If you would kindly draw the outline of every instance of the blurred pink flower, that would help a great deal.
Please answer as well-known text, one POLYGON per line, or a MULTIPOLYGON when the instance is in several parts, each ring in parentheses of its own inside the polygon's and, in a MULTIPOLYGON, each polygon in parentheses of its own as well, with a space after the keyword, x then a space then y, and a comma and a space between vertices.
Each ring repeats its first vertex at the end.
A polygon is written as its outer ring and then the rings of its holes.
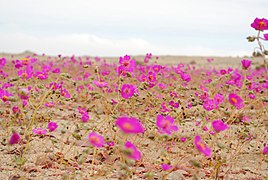
POLYGON ((5 66, 6 62, 6 58, 0 58, 0 68, 3 68, 5 66))
POLYGON ((43 135, 47 134, 47 130, 45 129, 39 128, 35 128, 37 129, 33 129, 32 132, 39 135, 43 135))
POLYGON ((251 24, 251 27, 255 29, 255 30, 259 30, 263 31, 264 30, 268 30, 268 20, 264 18, 260 19, 259 18, 255 18, 254 22, 251 24))
POLYGON ((55 122, 52 122, 52 121, 48 123, 48 128, 50 132, 52 132, 56 130, 58 126, 59 125, 55 122))
POLYGON ((267 40, 268 42, 268 34, 264 34, 264 40, 267 40))
POLYGON ((12 106, 12 112, 15 114, 20 114, 20 110, 18 106, 14 106, 13 108, 12 106))
POLYGON ((20 135, 18 133, 14 132, 11 136, 9 142, 10 145, 17 144, 20 140, 20 135))
POLYGON ((69 90, 63 89, 61 89, 61 95, 66 98, 71 98, 71 96, 68 91, 69 90))
POLYGON ((104 142, 104 140, 103 136, 100 135, 94 132, 92 132, 88 135, 88 139, 90 143, 94 146, 99 148, 103 146, 104 142))
POLYGON ((136 89, 136 87, 131 84, 123 84, 122 88, 121 89, 121 96, 126 99, 127 99, 131 98, 134 94, 136 89))
POLYGON ((165 171, 167 171, 173 168, 174 167, 168 164, 161 164, 161 168, 165 171))
POLYGON ((229 93, 229 102, 233 105, 238 109, 240 109, 244 107, 243 99, 239 96, 236 94, 231 93, 230 95, 229 93))
POLYGON ((218 132, 223 131, 229 128, 230 127, 221 120, 215 120, 212 122, 212 126, 214 130, 218 132))
POLYGON ((207 157, 210 157, 212 152, 212 150, 203 142, 202 141, 200 136, 198 135, 196 135, 194 140, 194 144, 197 149, 207 157))
POLYGON ((160 114, 158 115, 157 116, 156 121, 156 125, 158 128, 158 132, 162 134, 166 134, 170 135, 172 132, 173 131, 178 131, 178 126, 174 125, 174 118, 173 118, 170 116, 164 116, 160 114))
POLYGON ((36 72, 35 76, 39 79, 42 80, 44 80, 48 78, 48 75, 44 72, 36 72))
POLYGON ((243 69, 248 69, 250 66, 252 61, 250 60, 243 59, 241 62, 242 64, 243 69))
POLYGON ((124 133, 131 134, 143 133, 144 132, 144 128, 141 122, 137 119, 133 117, 126 117, 125 116, 117 118, 116 123, 117 127, 118 125, 119 127, 124 133))
POLYGON ((263 149, 262 153, 264 154, 268 154, 268 146, 265 146, 263 149))
POLYGON ((128 140, 125 144, 125 148, 131 151, 129 155, 128 156, 128 157, 137 161, 139 161, 141 158, 141 153, 136 147, 136 146, 129 141, 128 140))

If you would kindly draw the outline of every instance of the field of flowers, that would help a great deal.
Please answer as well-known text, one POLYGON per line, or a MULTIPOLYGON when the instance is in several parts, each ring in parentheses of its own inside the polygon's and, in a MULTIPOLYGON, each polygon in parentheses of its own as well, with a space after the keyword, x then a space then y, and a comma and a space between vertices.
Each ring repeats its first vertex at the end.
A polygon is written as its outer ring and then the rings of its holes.
MULTIPOLYGON (((213 67, 215 60, 211 58, 207 59, 208 67, 201 67, 194 63, 185 64, 167 65, 160 64, 161 58, 148 53, 141 62, 128 55, 120 57, 115 64, 99 57, 94 58, 68 57, 59 56, 40 60, 40 56, 35 55, 24 57, 19 59, 0 57, 0 134, 0 179, 241 179, 245 178, 264 179, 268 177, 268 74, 266 64, 262 66, 253 66, 251 59, 241 59, 240 68, 229 67, 225 68, 213 67)), ((265 20, 256 19, 252 25, 258 32, 265 30, 258 26, 265 20)), ((253 36, 249 40, 258 40, 260 32, 257 37, 253 36)), ((261 53, 266 50, 261 49, 261 53)))

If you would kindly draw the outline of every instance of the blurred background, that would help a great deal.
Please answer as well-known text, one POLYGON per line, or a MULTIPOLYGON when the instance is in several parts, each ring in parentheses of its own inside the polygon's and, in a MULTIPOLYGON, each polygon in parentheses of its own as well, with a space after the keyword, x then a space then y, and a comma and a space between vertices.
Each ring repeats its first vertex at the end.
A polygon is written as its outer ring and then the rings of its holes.
POLYGON ((148 0, 137 0, 133 1, 121 0, 106 1, 102 0, 47 0, 43 1, 35 0, 0 0, 0 52, 13 53, 20 53, 27 50, 41 54, 56 55, 60 54, 65 55, 116 56, 122 56, 126 54, 137 55, 143 55, 147 53, 151 53, 155 55, 224 56, 241 56, 250 55, 257 44, 247 42, 246 37, 258 33, 249 26, 256 17, 263 18, 268 18, 268 0, 262 0, 168 0, 164 1, 148 0))

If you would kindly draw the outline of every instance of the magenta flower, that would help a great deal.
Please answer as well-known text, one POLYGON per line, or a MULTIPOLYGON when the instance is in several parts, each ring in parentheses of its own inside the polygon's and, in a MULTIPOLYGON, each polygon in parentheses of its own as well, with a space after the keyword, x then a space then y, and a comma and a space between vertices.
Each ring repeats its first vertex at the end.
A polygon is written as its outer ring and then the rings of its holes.
POLYGON ((46 105, 45 106, 50 108, 55 106, 55 103, 53 102, 48 102, 44 104, 46 105))
POLYGON ((194 144, 197 149, 207 157, 210 157, 212 152, 212 150, 203 142, 202 141, 200 136, 198 135, 196 135, 194 140, 194 144))
POLYGON ((141 158, 141 152, 137 149, 135 145, 128 141, 125 143, 125 147, 126 149, 131 151, 129 155, 128 153, 128 157, 134 160, 139 161, 141 158))
POLYGON ((33 129, 32 132, 39 135, 43 135, 47 134, 47 130, 45 129, 39 128, 35 128, 37 129, 33 129))
POLYGON ((121 66, 121 67, 127 71, 132 72, 134 69, 136 65, 136 61, 131 59, 131 57, 127 55, 123 56, 125 57, 121 57, 119 58, 119 62, 121 66))
POLYGON ((136 89, 136 87, 131 84, 124 84, 121 89, 121 94, 123 98, 127 99, 131 98, 134 94, 136 89))
POLYGON ((185 137, 181 137, 180 140, 182 142, 184 142, 188 139, 185 137))
POLYGON ((81 122, 86 122, 90 119, 90 115, 89 117, 88 113, 84 113, 86 114, 82 114, 81 120, 83 121, 81 122))
POLYGON ((264 34, 264 40, 268 41, 268 34, 264 34))
POLYGON ((238 109, 240 109, 244 107, 243 100, 241 97, 236 94, 231 94, 233 93, 229 94, 229 102, 233 105, 238 109))
POLYGON ((250 60, 243 59, 241 62, 242 63, 242 67, 245 69, 248 69, 250 66, 252 61, 250 60))
POLYGON ((268 30, 268 20, 264 18, 260 19, 259 18, 255 18, 254 22, 251 24, 251 27, 255 29, 256 30, 261 30, 259 31, 268 30))
POLYGON ((174 167, 168 164, 161 164, 161 168, 165 171, 167 171, 173 168, 174 167))
POLYGON ((119 127, 124 133, 131 134, 143 133, 145 131, 143 126, 141 122, 137 119, 133 117, 126 117, 125 116, 117 118, 116 123, 117 127, 118 125, 119 127))
POLYGON ((20 135, 18 133, 14 132, 11 136, 9 142, 10 145, 17 144, 20 140, 20 135))
POLYGON ((4 58, 0 58, 0 68, 4 67, 6 63, 6 59, 4 58))
POLYGON ((178 127, 172 123, 174 123, 174 118, 173 118, 170 116, 164 116, 160 114, 159 114, 156 119, 156 125, 158 128, 158 132, 162 134, 166 134, 170 135, 172 132, 173 131, 178 131, 178 127))
POLYGON ((147 78, 148 81, 151 82, 156 82, 156 73, 152 72, 149 72, 147 78))
POLYGON ((49 122, 48 124, 48 128, 50 132, 52 132, 56 130, 58 126, 59 125, 55 122, 49 122))
POLYGON ((104 140, 103 136, 100 135, 94 132, 92 132, 88 135, 88 139, 90 143, 94 146, 99 148, 103 146, 104 142, 104 140))
POLYGON ((20 110, 18 106, 14 106, 13 108, 12 106, 12 110, 14 114, 20 114, 20 110))
POLYGON ((191 80, 191 76, 189 74, 181 73, 180 75, 182 80, 188 82, 192 81, 191 80))
POLYGON ((65 89, 61 89, 61 95, 65 97, 66 98, 71 98, 71 96, 67 90, 65 89))
POLYGON ((264 154, 268 154, 268 146, 265 146, 263 149, 262 153, 264 154))
POLYGON ((36 74, 35 74, 38 79, 43 80, 47 79, 48 77, 46 73, 44 72, 36 72, 36 74))
POLYGON ((213 126, 214 130, 218 132, 223 131, 229 128, 230 127, 221 120, 214 120, 212 123, 212 128, 213 126))
POLYGON ((12 94, 7 91, 0 88, 0 97, 4 102, 8 101, 10 96, 14 96, 12 94))

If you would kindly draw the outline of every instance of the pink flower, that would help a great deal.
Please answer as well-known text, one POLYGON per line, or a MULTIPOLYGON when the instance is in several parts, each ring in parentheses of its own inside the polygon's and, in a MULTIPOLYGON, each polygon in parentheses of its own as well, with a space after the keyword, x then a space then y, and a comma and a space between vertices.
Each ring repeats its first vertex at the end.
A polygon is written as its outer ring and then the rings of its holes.
POLYGON ((251 24, 251 27, 255 29, 255 30, 259 30, 263 31, 264 30, 268 30, 268 20, 264 18, 260 19, 259 18, 255 18, 254 22, 251 24))
POLYGON ((168 164, 161 164, 161 168, 165 171, 167 171, 173 168, 174 167, 168 164))
POLYGON ((119 62, 122 68, 127 71, 130 72, 134 71, 134 69, 136 65, 136 61, 131 59, 131 57, 127 55, 123 56, 125 57, 120 57, 119 60, 119 62))
POLYGON ((166 116, 166 117, 160 114, 159 114, 156 119, 156 125, 158 128, 159 133, 164 134, 168 134, 169 136, 172 132, 173 131, 178 131, 178 127, 172 123, 174 123, 174 118, 173 118, 170 116, 166 116))
POLYGON ((13 108, 12 106, 12 110, 14 114, 20 114, 20 110, 18 106, 14 106, 13 108))
POLYGON ((181 142, 185 142, 187 138, 185 137, 181 137, 180 140, 181 142))
POLYGON ((148 81, 151 82, 156 82, 156 73, 152 72, 149 72, 147 78, 148 81))
POLYGON ((233 93, 229 94, 229 102, 233 105, 238 109, 240 109, 244 107, 243 100, 241 97, 236 94, 231 94, 233 93))
POLYGON ((141 158, 141 152, 137 149, 135 145, 128 141, 125 143, 125 147, 126 149, 131 151, 128 155, 128 157, 137 161, 139 161, 141 158))
POLYGON ((262 153, 264 154, 268 154, 268 146, 265 146, 263 149, 262 153))
POLYGON ((46 105, 45 106, 50 108, 55 106, 55 103, 53 102, 48 102, 44 104, 46 105))
POLYGON ((192 81, 191 80, 191 76, 189 74, 181 73, 180 75, 182 80, 188 82, 192 81))
POLYGON ((65 89, 61 89, 61 95, 65 97, 66 98, 71 98, 71 96, 67 90, 65 89))
POLYGON ((88 139, 90 143, 94 146, 99 148, 103 146, 104 142, 104 140, 103 136, 100 135, 94 132, 92 132, 88 135, 88 139))
POLYGON ((18 133, 14 132, 11 136, 9 142, 10 145, 17 144, 20 140, 20 135, 18 133))
POLYGON ((264 40, 268 41, 268 34, 264 34, 264 40))
POLYGON ((250 66, 252 61, 250 60, 243 59, 241 62, 242 63, 242 67, 245 69, 248 69, 250 66))
POLYGON ((141 122, 137 119, 133 117, 126 117, 125 116, 117 118, 116 123, 117 127, 118 125, 119 127, 124 133, 131 134, 143 133, 145 131, 143 126, 141 122))
POLYGON ((131 84, 124 84, 121 89, 121 94, 123 98, 127 99, 131 98, 134 94, 136 89, 136 87, 131 84))
POLYGON ((200 136, 198 135, 196 135, 194 140, 194 144, 197 149, 207 157, 210 157, 212 152, 212 150, 203 142, 202 141, 200 136))
POLYGON ((6 63, 6 59, 4 58, 0 58, 0 68, 4 67, 6 63))
POLYGON ((32 132, 39 135, 44 135, 48 132, 47 131, 46 129, 39 128, 35 128, 37 129, 33 129, 32 132))
POLYGON ((56 130, 58 126, 56 122, 49 122, 48 124, 48 128, 50 132, 55 131, 56 130))
POLYGON ((212 128, 213 126, 214 130, 218 132, 223 131, 229 128, 230 127, 226 124, 223 124, 225 123, 221 120, 214 120, 212 123, 212 128))
POLYGON ((87 114, 89 113, 84 113, 86 114, 83 114, 81 118, 82 122, 87 122, 90 118, 91 117, 87 114))
POLYGON ((35 74, 38 79, 43 80, 47 79, 48 77, 46 73, 44 72, 36 72, 36 74, 35 74))

